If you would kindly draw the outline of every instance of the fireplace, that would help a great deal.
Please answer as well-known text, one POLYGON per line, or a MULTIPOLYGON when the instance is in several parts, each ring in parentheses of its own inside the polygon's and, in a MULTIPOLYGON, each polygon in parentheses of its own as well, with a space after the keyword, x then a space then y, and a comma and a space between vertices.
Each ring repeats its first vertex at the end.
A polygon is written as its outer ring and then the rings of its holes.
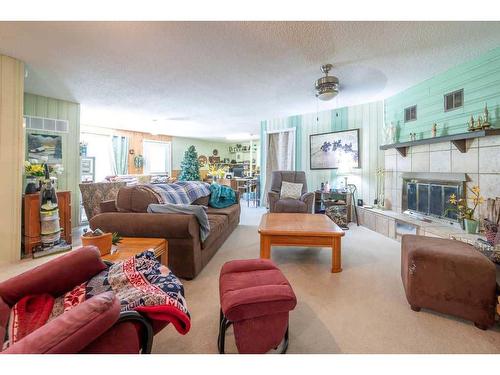
POLYGON ((458 219, 455 211, 446 211, 450 206, 448 202, 451 195, 453 194, 458 198, 464 198, 466 177, 465 173, 403 173, 402 196, 402 211, 411 215, 415 215, 438 218, 456 222, 458 219))

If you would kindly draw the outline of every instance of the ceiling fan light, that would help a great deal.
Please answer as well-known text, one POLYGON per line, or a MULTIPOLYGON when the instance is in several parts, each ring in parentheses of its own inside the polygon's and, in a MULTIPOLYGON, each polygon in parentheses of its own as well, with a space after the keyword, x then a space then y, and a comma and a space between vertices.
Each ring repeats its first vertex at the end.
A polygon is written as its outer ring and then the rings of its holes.
POLYGON ((316 95, 320 100, 327 101, 333 99, 336 95, 337 97, 338 92, 336 91, 327 91, 316 95))

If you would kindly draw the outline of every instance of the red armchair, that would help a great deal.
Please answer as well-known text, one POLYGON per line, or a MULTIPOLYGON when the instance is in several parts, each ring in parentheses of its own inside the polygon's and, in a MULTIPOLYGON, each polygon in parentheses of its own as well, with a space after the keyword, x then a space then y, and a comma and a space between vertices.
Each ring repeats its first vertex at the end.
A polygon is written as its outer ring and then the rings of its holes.
MULTIPOLYGON (((66 312, 37 329, 2 352, 8 354, 23 353, 27 354, 58 353, 150 353, 152 343, 153 329, 149 321, 135 311, 120 313, 120 301, 110 291, 94 297, 66 312)), ((77 249, 0 284, 0 337, 4 337, 11 308, 24 296, 48 293, 55 297, 59 296, 104 270, 107 266, 101 259, 98 249, 90 246, 77 249)), ((155 332, 164 327, 156 327, 155 332)))

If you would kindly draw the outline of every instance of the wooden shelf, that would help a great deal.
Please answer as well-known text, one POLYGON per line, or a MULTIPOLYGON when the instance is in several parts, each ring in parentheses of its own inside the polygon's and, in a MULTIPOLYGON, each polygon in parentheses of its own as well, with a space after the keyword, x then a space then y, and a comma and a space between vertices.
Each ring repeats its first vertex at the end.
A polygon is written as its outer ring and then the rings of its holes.
POLYGON ((379 146, 380 150, 395 149, 404 157, 407 155, 408 147, 427 144, 431 144, 443 142, 452 142, 461 153, 467 152, 466 145, 466 141, 469 139, 480 138, 488 136, 496 135, 500 135, 500 129, 486 129, 484 130, 472 131, 464 133, 443 136, 413 141, 403 142, 391 144, 383 145, 379 146))

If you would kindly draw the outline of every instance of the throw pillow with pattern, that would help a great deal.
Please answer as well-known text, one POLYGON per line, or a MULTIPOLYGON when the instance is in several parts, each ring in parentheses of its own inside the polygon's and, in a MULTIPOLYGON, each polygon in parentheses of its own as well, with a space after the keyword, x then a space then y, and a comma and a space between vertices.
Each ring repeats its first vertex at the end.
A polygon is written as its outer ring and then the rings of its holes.
POLYGON ((303 184, 301 183, 292 183, 283 181, 282 183, 280 195, 280 199, 300 199, 300 198, 302 194, 302 188, 303 184))

